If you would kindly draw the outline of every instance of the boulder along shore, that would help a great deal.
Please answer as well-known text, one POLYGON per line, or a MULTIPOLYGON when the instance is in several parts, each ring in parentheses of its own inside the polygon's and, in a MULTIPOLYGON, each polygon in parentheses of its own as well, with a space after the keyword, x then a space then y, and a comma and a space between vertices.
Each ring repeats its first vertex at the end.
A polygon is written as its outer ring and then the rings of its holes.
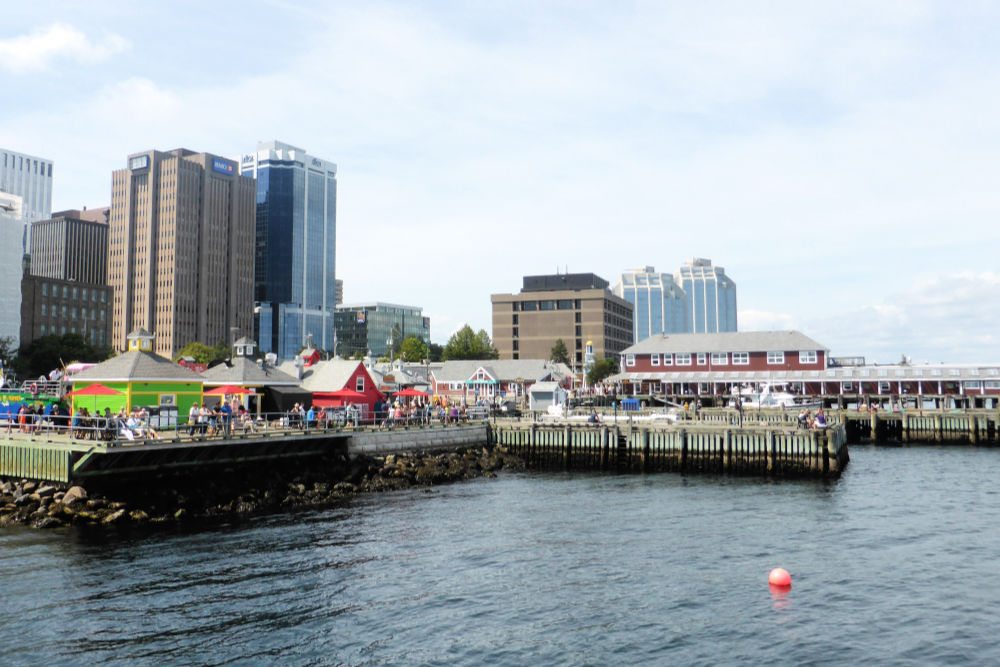
POLYGON ((250 466, 238 469, 230 467, 205 471, 165 474, 125 480, 89 481, 84 485, 68 485, 23 479, 0 478, 0 526, 24 525, 39 528, 54 528, 71 525, 118 526, 236 518, 244 516, 334 505, 360 493, 379 492, 431 486, 482 477, 495 477, 498 470, 524 470, 524 461, 497 448, 465 448, 447 453, 413 453, 371 457, 333 457, 250 466))

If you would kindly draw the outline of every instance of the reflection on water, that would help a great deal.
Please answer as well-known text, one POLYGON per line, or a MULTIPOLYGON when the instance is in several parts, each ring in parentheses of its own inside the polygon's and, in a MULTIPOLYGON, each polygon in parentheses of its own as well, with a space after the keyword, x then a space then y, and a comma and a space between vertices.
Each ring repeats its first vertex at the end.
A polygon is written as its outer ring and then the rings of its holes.
POLYGON ((999 650, 992 612, 1000 590, 997 580, 1000 453, 990 449, 856 447, 845 476, 833 482, 669 475, 523 474, 415 491, 366 496, 327 511, 263 517, 228 525, 109 533, 97 530, 0 530, 0 583, 3 587, 0 645, 6 663, 284 663, 572 664, 767 662, 966 662, 999 650), (765 591, 767 573, 778 562, 794 575, 794 588, 765 591), (942 596, 940 573, 955 573, 942 596))

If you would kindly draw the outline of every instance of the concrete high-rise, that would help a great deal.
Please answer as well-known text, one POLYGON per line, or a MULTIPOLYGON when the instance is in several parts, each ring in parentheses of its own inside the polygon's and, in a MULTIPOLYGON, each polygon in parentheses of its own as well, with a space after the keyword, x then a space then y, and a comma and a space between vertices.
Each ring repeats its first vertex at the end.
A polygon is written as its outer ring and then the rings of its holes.
MULTIPOLYGON (((28 252, 30 230, 27 225, 37 220, 43 220, 51 217, 52 186, 52 161, 47 159, 20 153, 0 148, 0 192, 16 195, 22 198, 22 216, 24 224, 20 240, 23 254, 28 252)), ((5 238, 0 242, 7 243, 9 239, 5 238)))
POLYGON ((240 161, 240 174, 256 177, 256 230, 254 296, 254 335, 262 352, 274 352, 282 359, 291 359, 302 349, 309 336, 317 348, 333 353, 337 287, 335 279, 336 219, 336 164, 309 155, 302 149, 276 141, 258 143, 256 151, 243 155, 240 161))
POLYGON ((163 152, 154 150, 130 155, 126 168, 113 172, 108 271, 108 280, 114 291, 112 347, 124 351, 128 334, 139 327, 155 335, 154 351, 165 356, 173 356, 185 344, 197 341, 211 346, 223 340, 229 343, 252 332, 253 286, 254 200, 256 185, 252 178, 239 175, 237 163, 211 154, 179 149, 163 152))
POLYGON ((696 258, 685 263, 674 276, 675 282, 680 285, 685 295, 685 310, 690 323, 689 333, 716 333, 737 331, 737 310, 736 285, 725 273, 724 267, 712 266, 711 260, 696 258))
POLYGON ((634 330, 634 344, 654 335, 677 333, 687 333, 689 329, 684 292, 675 282, 672 274, 656 273, 652 266, 645 266, 625 271, 612 289, 614 293, 633 304, 634 330))

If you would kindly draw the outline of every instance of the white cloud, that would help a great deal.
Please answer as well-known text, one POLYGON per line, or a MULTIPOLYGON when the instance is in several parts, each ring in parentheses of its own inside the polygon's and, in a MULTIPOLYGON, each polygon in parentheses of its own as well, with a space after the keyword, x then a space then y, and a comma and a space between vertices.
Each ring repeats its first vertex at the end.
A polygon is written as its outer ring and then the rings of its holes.
POLYGON ((0 66, 16 74, 23 74, 45 71, 57 63, 68 62, 90 65, 98 64, 129 48, 129 42, 116 34, 107 34, 99 39, 92 39, 72 26, 61 23, 56 23, 44 28, 38 29, 28 34, 0 40, 0 66))

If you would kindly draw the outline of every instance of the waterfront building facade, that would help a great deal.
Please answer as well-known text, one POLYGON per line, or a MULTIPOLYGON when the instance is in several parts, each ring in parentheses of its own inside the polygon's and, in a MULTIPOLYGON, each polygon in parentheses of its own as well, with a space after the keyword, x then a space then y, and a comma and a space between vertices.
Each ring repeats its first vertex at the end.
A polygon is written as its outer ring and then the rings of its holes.
POLYGON ((637 343, 651 336, 667 333, 686 333, 690 331, 686 306, 686 296, 671 274, 657 273, 651 265, 625 271, 611 290, 633 305, 633 342, 637 343))
POLYGON ((291 359, 305 346, 308 337, 320 350, 333 351, 337 289, 335 280, 336 204, 337 185, 335 164, 309 155, 302 149, 276 141, 258 143, 256 151, 242 155, 239 173, 256 179, 256 204, 254 266, 254 333, 262 352, 274 352, 282 359, 291 359))
POLYGON ((578 374, 583 372, 585 361, 585 342, 592 343, 595 356, 617 359, 625 348, 633 343, 633 306, 625 299, 612 293, 606 280, 592 273, 524 276, 521 292, 516 294, 491 294, 493 343, 501 359, 548 359, 557 340, 562 339, 568 349, 572 371, 578 374))
POLYGON ((726 275, 723 267, 713 267, 710 259, 695 258, 685 263, 675 274, 675 281, 683 291, 685 300, 685 309, 689 333, 737 332, 737 311, 736 284, 726 275))
POLYGON ((171 357, 185 344, 195 341, 209 345, 234 340, 252 330, 254 219, 255 180, 239 175, 236 162, 207 153, 178 149, 165 152, 152 150, 129 156, 126 168, 113 172, 109 238, 108 280, 114 291, 112 345, 117 351, 125 350, 127 333, 141 328, 153 335, 155 353, 171 357))
MULTIPOLYGON (((336 308, 337 355, 343 358, 365 356, 375 359, 389 355, 390 347, 397 355, 403 340, 414 335, 426 344, 430 345, 430 324, 429 317, 424 316, 420 307, 380 302, 338 305, 336 308)), ((410 359, 410 362, 423 361, 410 359)))
POLYGON ((82 283, 75 280, 38 276, 27 274, 20 282, 21 297, 20 314, 20 342, 23 347, 37 339, 49 335, 80 334, 90 345, 106 347, 111 339, 112 321, 110 315, 111 299, 111 288, 106 284, 82 283))
POLYGON ((108 236, 110 208, 60 211, 54 214, 51 219, 32 222, 31 251, 27 272, 21 282, 21 315, 20 336, 22 347, 45 335, 80 334, 92 345, 107 345, 111 335, 111 319, 108 315, 110 290, 107 281, 108 236))

